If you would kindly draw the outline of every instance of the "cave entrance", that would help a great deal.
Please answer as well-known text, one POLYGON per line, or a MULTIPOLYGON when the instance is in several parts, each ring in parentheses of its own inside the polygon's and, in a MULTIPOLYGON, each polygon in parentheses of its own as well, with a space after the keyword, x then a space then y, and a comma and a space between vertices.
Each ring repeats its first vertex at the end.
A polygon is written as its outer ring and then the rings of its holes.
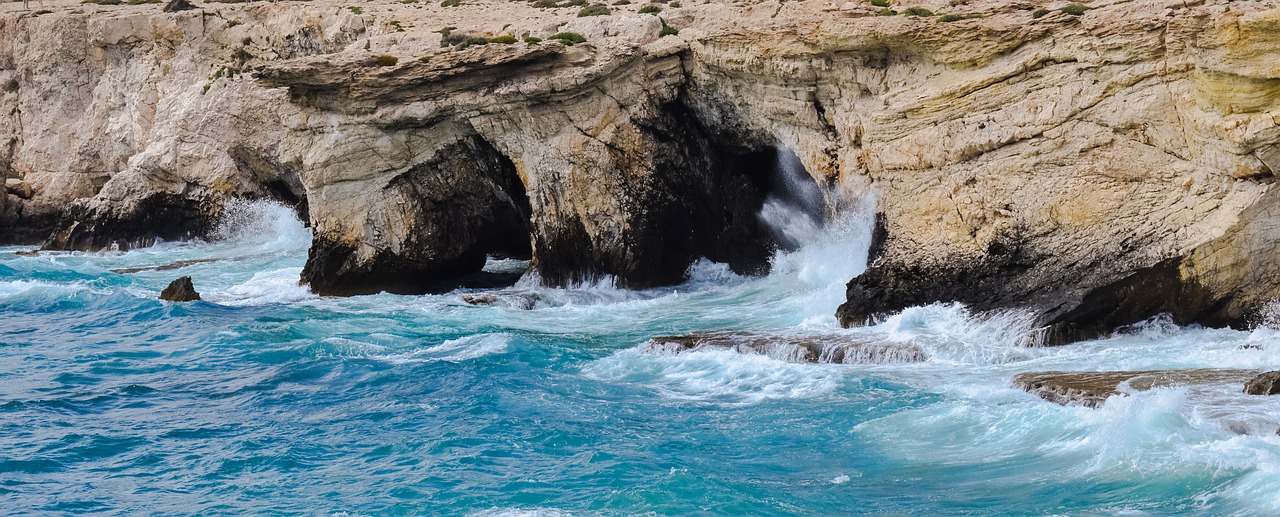
POLYGON ((700 212, 695 219, 703 230, 701 255, 714 262, 727 263, 737 274, 764 275, 770 271, 772 259, 777 251, 793 251, 814 238, 824 224, 825 202, 821 186, 808 174, 797 155, 784 147, 774 146, 751 148, 729 145, 713 145, 711 183, 704 205, 709 208, 700 212))
POLYGON ((484 266, 478 271, 459 278, 456 287, 471 288, 497 288, 508 287, 516 283, 528 270, 532 257, 531 207, 527 192, 513 162, 486 142, 481 147, 495 164, 488 179, 491 191, 487 199, 489 206, 475 229, 475 250, 485 256, 484 266))

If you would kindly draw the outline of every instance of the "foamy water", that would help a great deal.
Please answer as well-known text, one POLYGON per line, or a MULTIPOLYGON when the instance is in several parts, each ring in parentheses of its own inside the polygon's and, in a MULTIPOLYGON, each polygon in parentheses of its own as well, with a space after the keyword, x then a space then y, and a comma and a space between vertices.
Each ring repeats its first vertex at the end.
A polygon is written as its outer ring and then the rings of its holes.
MULTIPOLYGON (((762 278, 739 277, 720 264, 698 262, 683 285, 642 291, 616 290, 608 280, 569 289, 546 289, 530 276, 510 288, 420 296, 316 297, 297 283, 311 235, 287 207, 259 202, 237 206, 211 242, 167 243, 123 253, 14 255, 22 248, 0 248, 0 485, 0 500, 11 513, 76 513, 601 515, 644 514, 1212 514, 1263 515, 1280 511, 1280 398, 1245 396, 1238 386, 1171 387, 1113 397, 1099 409, 1057 406, 1011 387, 1012 376, 1029 371, 1194 368, 1276 369, 1280 362, 1280 331, 1180 328, 1159 317, 1103 340, 1036 349, 1029 317, 1016 312, 978 317, 955 303, 912 308, 868 328, 838 329, 833 316, 847 281, 865 268, 875 195, 862 193, 822 205, 852 207, 782 228, 798 246, 775 257, 773 274, 762 278), (886 364, 810 364, 790 352, 738 353, 724 348, 653 354, 644 346, 651 337, 724 329, 796 337, 834 334, 920 348, 924 362, 886 364), (154 300, 169 280, 191 275, 204 301, 175 305, 154 300), (493 295, 503 303, 474 307, 464 296, 493 295), (179 268, 114 273, 179 263, 179 268)), ((761 216, 783 220, 815 211, 778 202, 761 216)), ((512 272, 528 266, 521 261, 491 260, 488 270, 512 272)))

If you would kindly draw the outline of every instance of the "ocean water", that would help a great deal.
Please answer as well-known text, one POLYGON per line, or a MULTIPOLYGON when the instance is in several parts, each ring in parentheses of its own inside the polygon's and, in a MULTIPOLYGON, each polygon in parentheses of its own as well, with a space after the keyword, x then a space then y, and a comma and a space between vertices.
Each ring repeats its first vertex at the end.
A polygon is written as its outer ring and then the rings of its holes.
MULTIPOLYGON (((789 228, 800 249, 776 256, 774 273, 762 278, 738 277, 719 264, 698 263, 684 286, 629 292, 602 283, 569 289, 538 288, 535 278, 492 292, 498 304, 472 307, 462 295, 317 297, 296 284, 311 236, 286 207, 262 203, 241 205, 211 242, 167 243, 126 252, 19 255, 24 248, 0 247, 0 514, 636 515, 1061 514, 1074 515, 1263 515, 1280 513, 1280 397, 1245 397, 1237 387, 1167 388, 1112 398, 1100 409, 1055 406, 1010 386, 1013 375, 1028 371, 1280 366, 1280 332, 1176 327, 1158 318, 1106 339, 1053 348, 1026 348, 1027 319, 1015 313, 977 316, 954 304, 912 308, 869 328, 839 330, 833 317, 846 281, 864 269, 869 222, 865 208, 844 210, 825 228, 789 228), (708 350, 672 355, 646 353, 642 346, 652 336, 727 329, 797 334, 842 332, 921 346, 928 358, 922 363, 868 365, 794 363, 765 355, 708 350), (180 305, 155 300, 169 280, 190 274, 205 300, 180 305)), ((523 269, 521 261, 491 261, 490 269, 523 269)))

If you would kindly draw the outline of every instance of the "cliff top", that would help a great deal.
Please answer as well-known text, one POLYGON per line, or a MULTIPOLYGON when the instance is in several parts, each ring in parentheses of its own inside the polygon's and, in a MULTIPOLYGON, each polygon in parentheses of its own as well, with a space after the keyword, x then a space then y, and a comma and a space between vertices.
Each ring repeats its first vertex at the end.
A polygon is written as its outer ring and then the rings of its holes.
MULTIPOLYGON (((1276 6, 1275 1, 1177 0, 1134 0, 1082 2, 1023 0, 857 0, 849 1, 813 0, 784 2, 696 0, 649 3, 642 0, 529 0, 376 0, 354 1, 315 0, 303 2, 196 3, 207 25, 222 24, 229 41, 263 41, 323 18, 341 17, 345 26, 363 28, 367 37, 351 41, 340 51, 415 58, 441 50, 492 41, 523 44, 527 37, 546 39, 560 32, 578 32, 593 46, 633 47, 649 43, 662 35, 675 35, 674 40, 713 38, 727 40, 746 34, 754 46, 776 47, 784 54, 795 45, 837 46, 886 43, 902 43, 906 40, 929 47, 949 47, 947 54, 962 62, 979 55, 999 54, 1003 43, 1014 48, 1022 38, 1008 36, 1080 24, 1089 32, 1143 30, 1141 19, 1222 13, 1224 21, 1276 6), (765 41, 755 34, 783 33, 790 37, 765 41), (997 48, 965 49, 977 40, 997 48), (608 16, 581 16, 591 12, 608 11, 608 16)), ((16 21, 57 18, 59 14, 87 15, 98 20, 129 19, 161 13, 163 3, 105 5, 66 0, 31 0, 29 10, 18 1, 0 4, 0 18, 16 21)), ((254 54, 264 61, 298 56, 254 54)))

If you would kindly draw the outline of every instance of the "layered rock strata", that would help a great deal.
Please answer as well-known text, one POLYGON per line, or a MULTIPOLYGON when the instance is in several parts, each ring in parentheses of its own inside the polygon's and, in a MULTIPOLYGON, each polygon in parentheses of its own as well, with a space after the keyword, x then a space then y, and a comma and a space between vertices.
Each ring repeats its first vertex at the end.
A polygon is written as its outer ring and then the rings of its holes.
POLYGON ((197 10, 161 14, 158 6, 54 6, 53 13, 0 15, 0 109, 0 171, 34 186, 32 199, 5 198, 0 238, 9 241, 47 240, 50 248, 95 249, 204 235, 228 198, 275 198, 297 204, 316 232, 304 279, 321 294, 444 290, 479 270, 485 255, 529 256, 543 282, 557 286, 610 276, 618 286, 643 287, 680 282, 689 263, 702 255, 748 273, 765 271, 776 239, 756 218, 783 155, 794 154, 814 181, 838 191, 875 190, 882 230, 872 268, 851 283, 838 319, 852 326, 915 304, 959 300, 976 309, 1021 308, 1033 312, 1055 342, 1096 335, 1163 311, 1180 321, 1237 326, 1276 294, 1274 171, 1280 164, 1280 10, 1266 3, 1131 1, 1100 5, 1076 17, 1054 3, 975 0, 959 6, 923 0, 919 6, 959 17, 876 16, 877 8, 857 3, 709 4, 666 10, 659 17, 627 13, 576 19, 576 11, 479 0, 454 8, 372 2, 358 10, 322 0, 308 4, 199 5, 197 10), (579 32, 587 42, 570 46, 547 38, 557 32, 579 32), (472 44, 507 35, 517 44, 472 44))

